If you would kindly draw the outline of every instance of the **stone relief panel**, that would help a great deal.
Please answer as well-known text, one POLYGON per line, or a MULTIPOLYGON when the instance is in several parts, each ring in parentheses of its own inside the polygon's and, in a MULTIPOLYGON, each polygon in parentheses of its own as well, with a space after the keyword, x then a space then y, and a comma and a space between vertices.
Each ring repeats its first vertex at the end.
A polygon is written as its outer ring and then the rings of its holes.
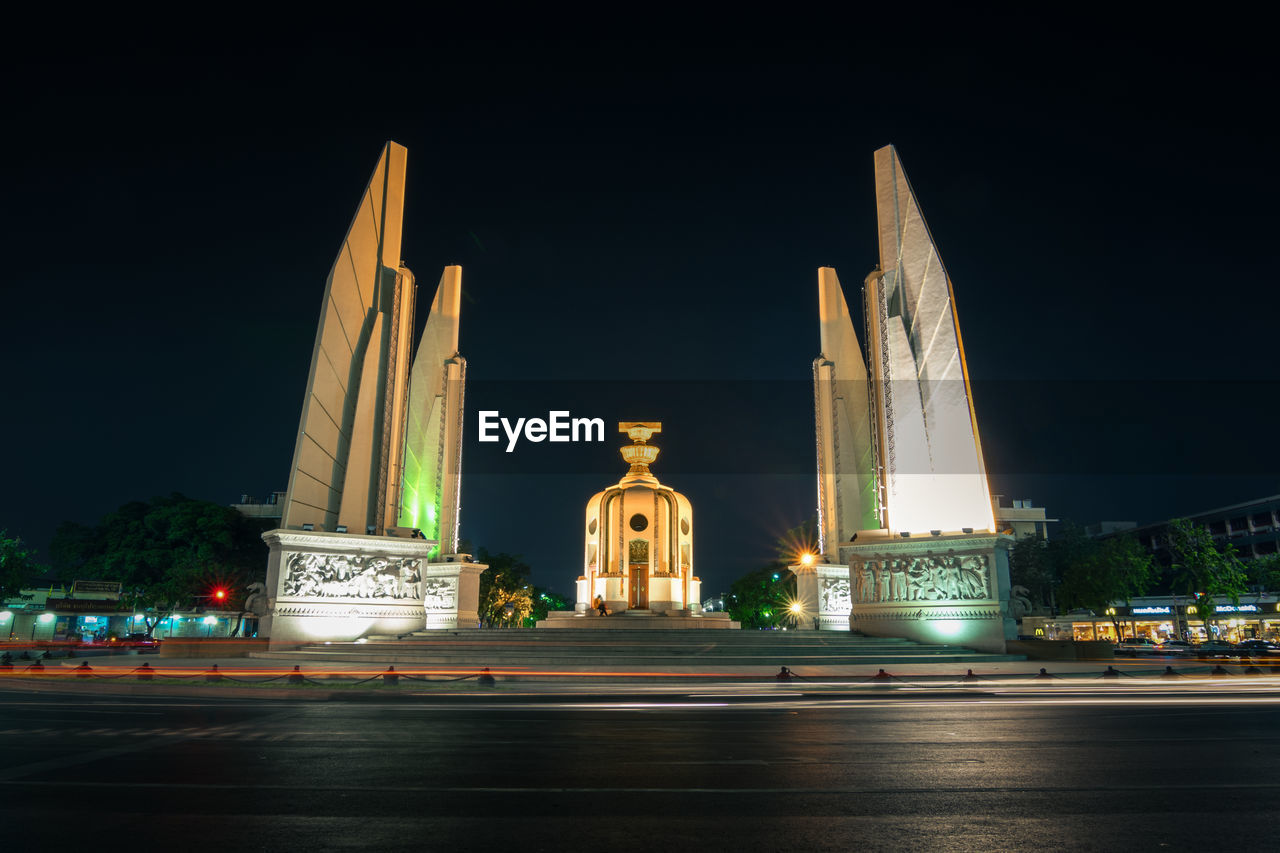
POLYGON ((424 588, 425 594, 424 609, 433 612, 454 612, 457 608, 458 577, 441 577, 439 578, 428 578, 425 582, 424 588))
POLYGON ((990 599, 990 568, 988 555, 957 555, 950 551, 940 555, 932 554, 853 561, 849 568, 855 586, 854 593, 857 603, 883 603, 921 601, 958 601, 990 599))
POLYGON ((420 565, 422 561, 416 558, 393 558, 371 555, 295 553, 287 555, 282 595, 288 597, 388 599, 419 600, 422 594, 420 565))
POLYGON ((842 578, 823 578, 819 591, 819 612, 823 614, 844 615, 850 614, 852 610, 852 603, 849 580, 842 578))

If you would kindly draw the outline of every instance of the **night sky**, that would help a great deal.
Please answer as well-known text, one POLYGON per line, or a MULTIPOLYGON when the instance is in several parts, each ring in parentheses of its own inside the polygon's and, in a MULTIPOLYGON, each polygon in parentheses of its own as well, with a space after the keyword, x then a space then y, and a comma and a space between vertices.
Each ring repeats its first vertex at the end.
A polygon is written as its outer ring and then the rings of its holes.
POLYGON ((160 33, 115 19, 42 38, 37 29, 10 32, 5 52, 4 289, 0 351, 6 381, 0 523, 43 552, 60 521, 93 522, 122 503, 175 491, 225 504, 286 487, 324 282, 383 143, 392 138, 409 149, 403 258, 421 283, 419 323, 445 264, 463 265, 462 351, 469 364, 461 535, 475 545, 525 555, 537 582, 570 594, 581 565, 579 530, 585 499, 623 474, 616 420, 663 420, 655 473, 694 502, 697 562, 707 595, 773 558, 774 538, 814 513, 811 361, 818 353, 816 268, 834 265, 857 313, 862 279, 878 262, 872 151, 895 144, 953 281, 993 492, 1045 504, 1054 519, 1152 521, 1280 492, 1276 438, 1277 200, 1274 48, 1257 22, 1040 20, 975 16, 925 29, 906 10, 899 21, 754 21, 731 33, 722 22, 688 20, 569 29, 549 18, 524 21, 388 20, 381 40, 363 22, 217 22, 160 33), (605 445, 521 445, 509 456, 474 441, 479 407, 527 417, 564 407, 608 423, 605 445))

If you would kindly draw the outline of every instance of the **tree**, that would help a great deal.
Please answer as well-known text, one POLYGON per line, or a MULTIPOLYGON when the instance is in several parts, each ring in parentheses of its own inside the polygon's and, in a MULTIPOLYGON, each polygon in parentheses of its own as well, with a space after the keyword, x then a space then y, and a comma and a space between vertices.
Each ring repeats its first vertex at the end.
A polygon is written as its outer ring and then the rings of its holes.
POLYGON ((0 529, 0 600, 18 594, 20 590, 28 586, 35 577, 43 572, 43 567, 35 560, 35 552, 27 547, 20 537, 11 537, 6 529, 0 529))
POLYGON ((1194 597, 1196 611, 1209 634, 1218 603, 1225 599, 1238 607, 1240 595, 1248 589, 1248 573, 1231 543, 1217 544, 1206 527, 1196 525, 1185 519, 1174 519, 1168 526, 1168 549, 1173 559, 1172 568, 1174 591, 1194 597))
POLYGON ((503 627, 520 626, 534 610, 533 585, 530 579, 531 569, 519 556, 503 553, 491 554, 482 547, 475 553, 475 560, 480 563, 488 564, 489 568, 480 576, 479 591, 479 614, 482 624, 488 627, 497 626, 503 627))
POLYGON ((1061 565, 1058 559, 1059 549, 1051 547, 1048 541, 1035 536, 1025 536, 1016 542, 1011 550, 1010 571, 1010 584, 1023 587, 1028 591, 1035 606, 1047 608, 1051 614, 1056 613, 1056 589, 1061 580, 1061 565))
POLYGON ((1125 535, 1099 540, 1071 541, 1050 558, 1063 559, 1069 557, 1071 561, 1062 566, 1062 582, 1058 593, 1068 607, 1082 607, 1109 615, 1118 638, 1124 636, 1112 604, 1122 600, 1127 606, 1130 599, 1148 592, 1156 576, 1153 558, 1136 540, 1125 535))
POLYGON ((795 599, 796 593, 795 576, 779 562, 770 566, 748 573, 732 583, 726 605, 732 619, 741 623, 743 628, 772 628, 784 623, 790 618, 789 603, 795 599))
POLYGON ((811 517, 800 524, 789 529, 775 540, 775 560, 764 567, 748 573, 732 583, 726 601, 726 611, 745 628, 773 628, 790 622, 794 617, 789 607, 797 600, 796 577, 786 567, 797 563, 804 554, 818 554, 817 517, 811 517))
POLYGON ((533 627, 537 621, 546 619, 550 611, 565 611, 574 609, 574 602, 550 590, 535 586, 532 591, 532 612, 525 620, 525 627, 533 627))
POLYGON ((231 508, 177 494, 124 505, 91 528, 67 523, 57 529, 52 547, 57 569, 83 577, 121 582, 124 597, 145 614, 147 634, 170 612, 201 603, 241 609, 248 584, 264 577, 268 551, 260 536, 260 525, 231 508), (219 603, 213 597, 217 589, 227 590, 227 598, 219 603))
POLYGON ((1248 581, 1255 591, 1260 592, 1272 590, 1280 588, 1280 553, 1258 557, 1246 563, 1248 574, 1248 581))

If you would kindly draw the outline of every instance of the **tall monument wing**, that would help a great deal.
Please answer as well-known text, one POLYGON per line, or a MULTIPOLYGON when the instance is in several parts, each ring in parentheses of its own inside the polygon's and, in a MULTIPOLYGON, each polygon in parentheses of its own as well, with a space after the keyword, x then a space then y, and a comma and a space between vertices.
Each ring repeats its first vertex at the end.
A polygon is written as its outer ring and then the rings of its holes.
POLYGON ((867 278, 866 297, 873 374, 877 376, 874 393, 883 463, 887 525, 893 531, 993 529, 994 523, 952 286, 894 147, 887 146, 875 152, 875 164, 881 269, 867 278))
POLYGON ((425 537, 440 543, 433 556, 456 553, 458 541, 459 501, 465 372, 466 362, 458 353, 461 291, 461 266, 448 266, 444 270, 412 365, 403 468, 403 486, 398 514, 400 526, 420 529, 425 537))
POLYGON ((345 525, 354 534, 382 528, 386 522, 387 469, 403 439, 396 414, 403 405, 413 298, 412 276, 400 264, 406 159, 406 149, 391 141, 383 149, 326 282, 281 526, 296 529, 307 523, 322 531, 345 525))
POLYGON ((825 267, 818 270, 821 355, 814 362, 815 417, 817 426, 818 496, 820 550, 834 560, 838 558, 840 544, 849 542, 859 530, 880 527, 875 452, 873 444, 868 391, 868 374, 845 297, 834 269, 825 267))

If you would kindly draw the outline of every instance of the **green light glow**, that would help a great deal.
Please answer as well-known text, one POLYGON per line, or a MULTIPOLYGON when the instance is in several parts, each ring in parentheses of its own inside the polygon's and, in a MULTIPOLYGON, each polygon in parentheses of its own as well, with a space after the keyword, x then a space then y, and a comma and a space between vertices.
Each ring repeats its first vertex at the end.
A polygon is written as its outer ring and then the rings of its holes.
MULTIPOLYGON (((436 449, 442 440, 443 418, 441 401, 437 397, 424 417, 420 418, 410 414, 404 457, 403 488, 399 526, 418 528, 427 539, 440 541, 441 498, 442 486, 439 459, 436 449)), ((432 549, 431 557, 438 556, 439 547, 432 549)))

